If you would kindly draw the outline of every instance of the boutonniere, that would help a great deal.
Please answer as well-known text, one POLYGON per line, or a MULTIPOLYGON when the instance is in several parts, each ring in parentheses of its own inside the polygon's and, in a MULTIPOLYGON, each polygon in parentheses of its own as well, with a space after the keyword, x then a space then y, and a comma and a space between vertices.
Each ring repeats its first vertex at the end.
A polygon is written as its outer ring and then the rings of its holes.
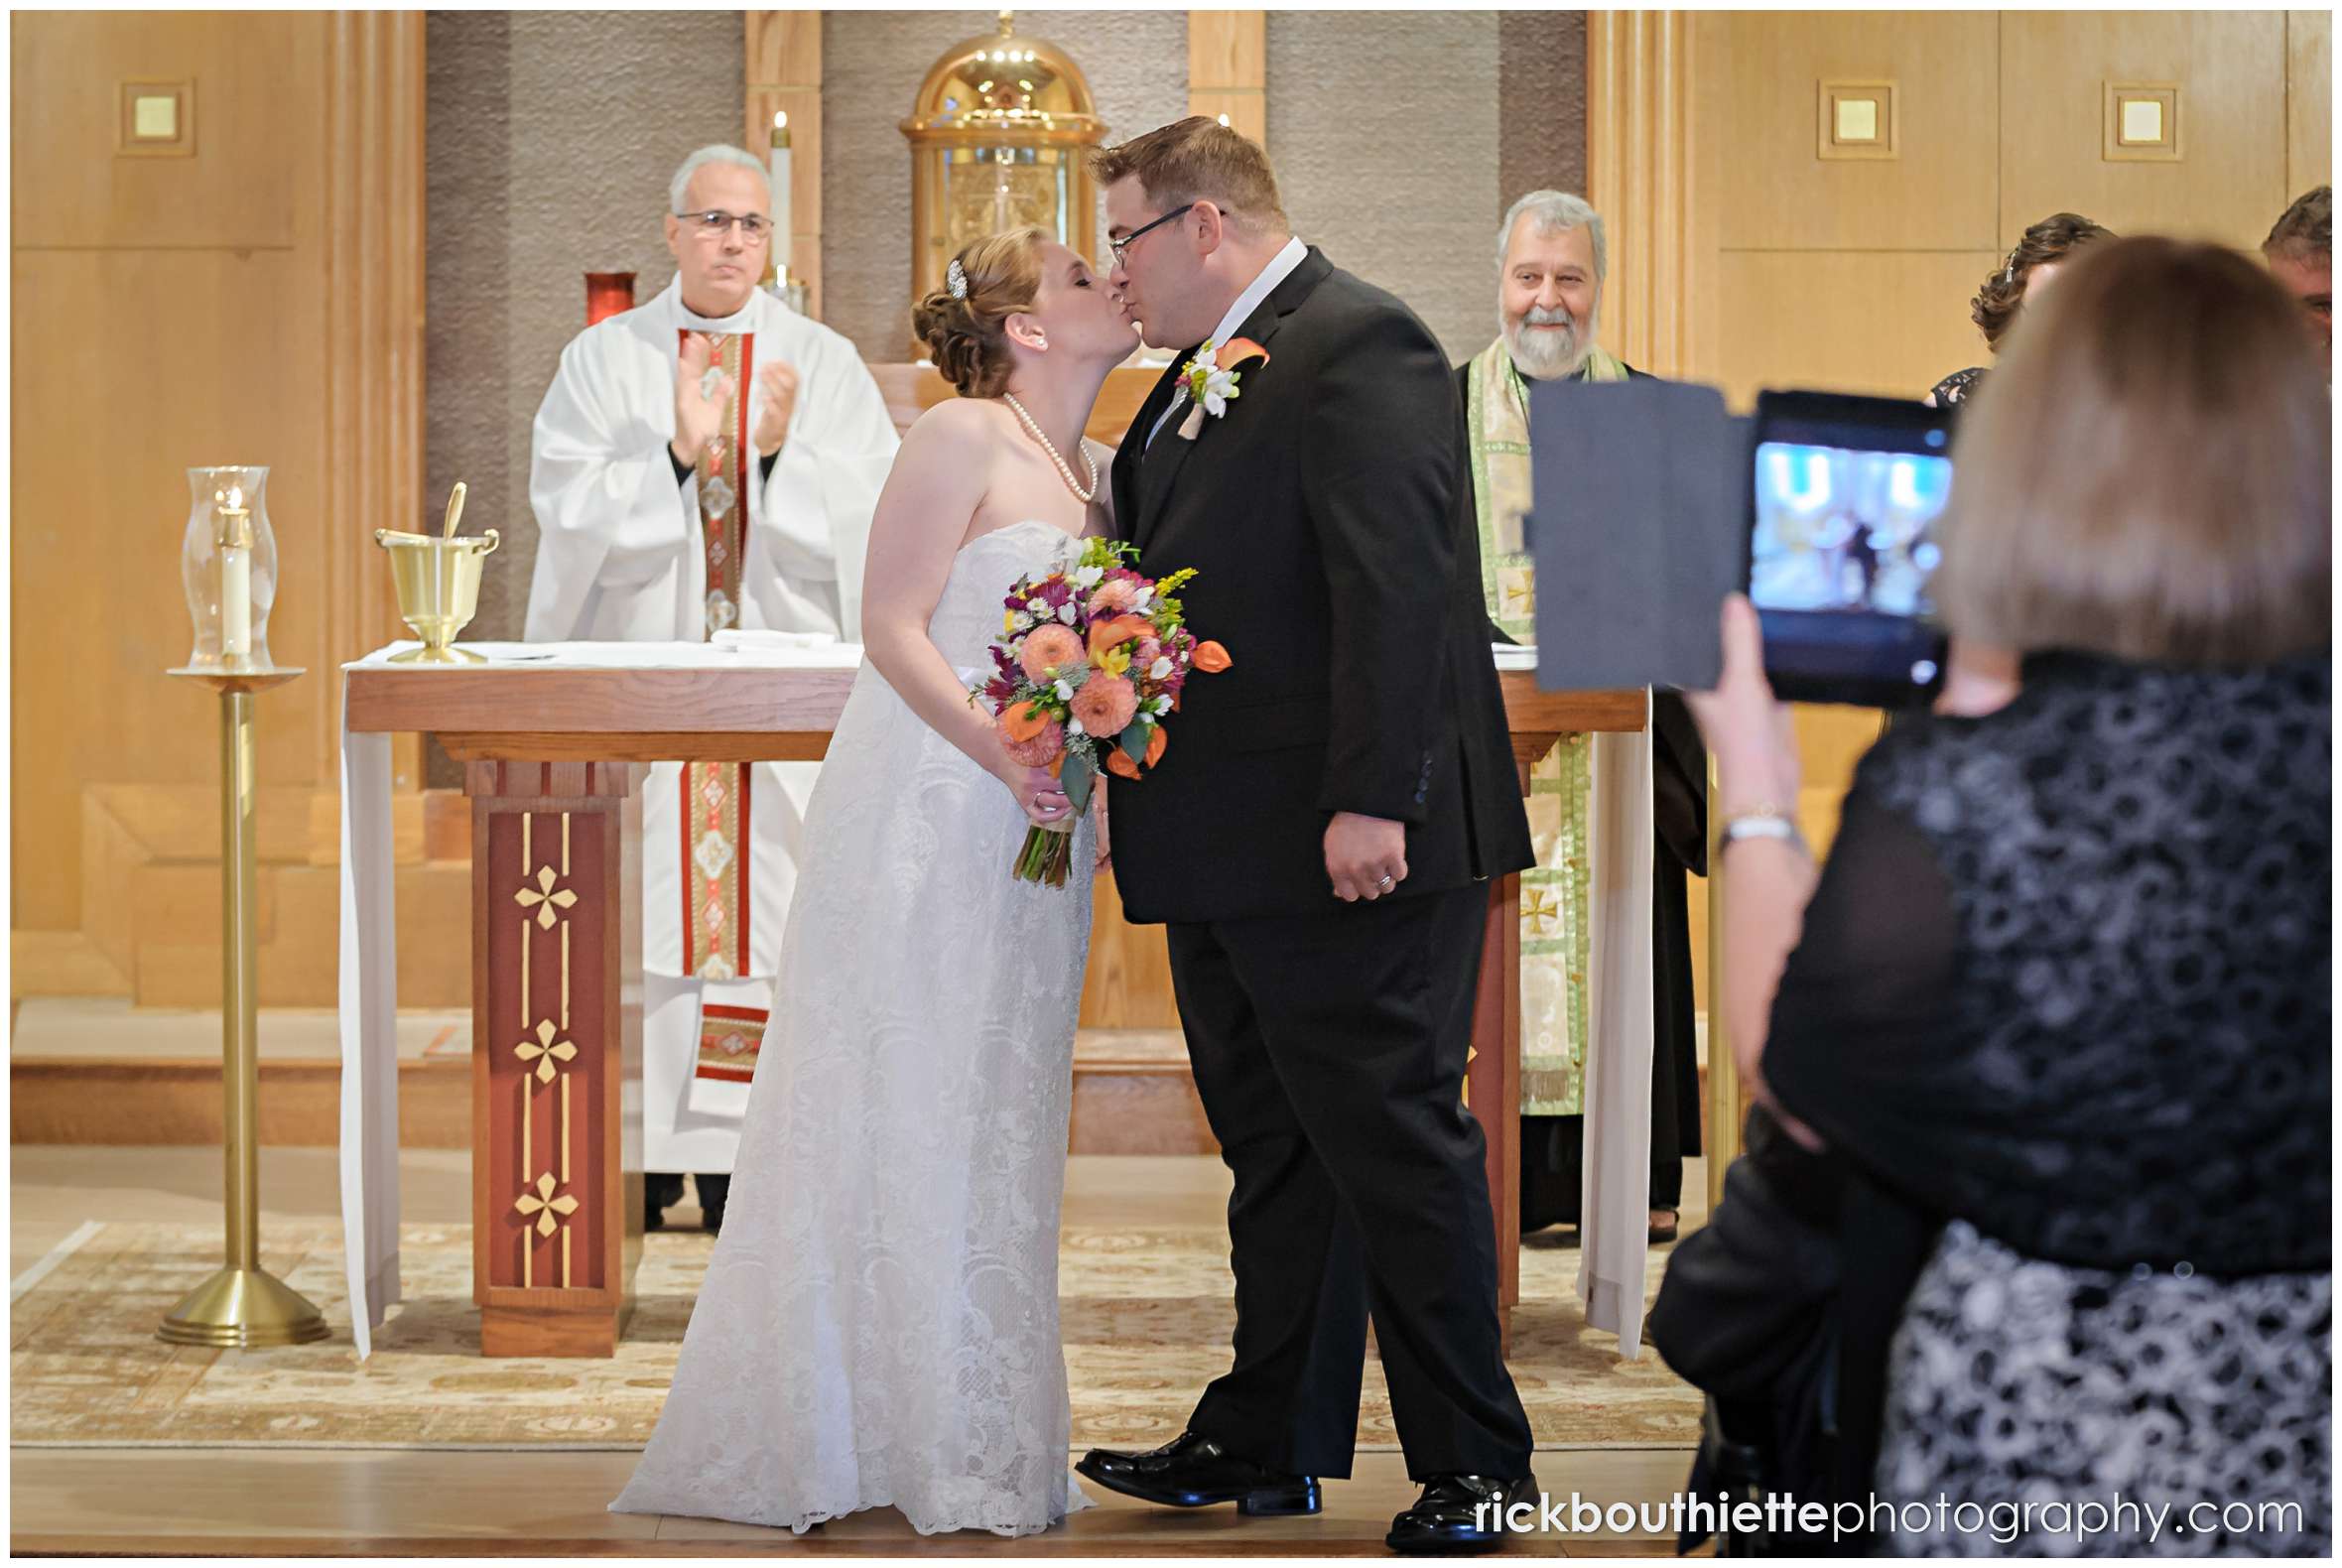
POLYGON ((1252 340, 1239 337, 1218 346, 1208 339, 1181 371, 1192 407, 1177 431, 1184 440, 1195 441, 1200 435, 1205 417, 1224 418, 1228 403, 1240 396, 1241 368, 1256 361, 1262 365, 1270 361, 1266 350, 1252 340))

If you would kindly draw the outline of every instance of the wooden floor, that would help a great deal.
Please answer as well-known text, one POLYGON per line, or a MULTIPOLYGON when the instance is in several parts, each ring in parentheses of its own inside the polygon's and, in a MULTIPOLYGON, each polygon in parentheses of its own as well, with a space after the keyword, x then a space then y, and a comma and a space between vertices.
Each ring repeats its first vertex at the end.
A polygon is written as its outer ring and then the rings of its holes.
MULTIPOLYGON (((1327 1511, 1313 1519, 1244 1520, 1227 1508, 1187 1511, 1151 1507, 1091 1489, 1100 1504, 1040 1537, 917 1536, 891 1508, 834 1522, 805 1535, 700 1519, 610 1514, 605 1507, 636 1463, 633 1453, 16 1448, 11 1453, 9 1539, 13 1553, 127 1555, 739 1555, 790 1552, 843 1555, 1379 1555, 1389 1519, 1415 1496, 1397 1454, 1361 1454, 1354 1480, 1327 1484, 1327 1511)), ((23 1273, 85 1221, 138 1220, 197 1223, 218 1217, 222 1157, 215 1148, 20 1146, 11 1149, 11 1278, 23 1273)), ((1074 1156, 1068 1167, 1067 1220, 1210 1224, 1226 1212, 1227 1172, 1213 1157, 1074 1156)), ((1690 1455, 1671 1449, 1540 1451, 1536 1474, 1547 1493, 1640 1505, 1660 1503, 1682 1488, 1690 1455)), ((263 1219, 337 1213, 336 1158, 330 1149, 268 1149, 262 1158, 263 1219)), ((468 1153, 410 1149, 401 1157, 402 1212, 415 1223, 461 1223, 469 1217, 468 1153)), ((1523 1538, 1515 1555, 1671 1555, 1672 1543, 1647 1534, 1523 1538)), ((1695 1163, 1686 1192, 1702 1187, 1695 1163)))

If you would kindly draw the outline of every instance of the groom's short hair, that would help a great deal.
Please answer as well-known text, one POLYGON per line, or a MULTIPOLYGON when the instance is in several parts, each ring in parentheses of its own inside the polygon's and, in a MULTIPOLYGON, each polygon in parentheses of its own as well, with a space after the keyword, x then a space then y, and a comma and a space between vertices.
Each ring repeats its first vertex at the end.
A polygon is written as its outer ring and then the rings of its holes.
POLYGON ((1261 146, 1211 117, 1191 116, 1111 147, 1091 154, 1090 171, 1103 187, 1135 175, 1150 203, 1165 211, 1199 200, 1211 200, 1243 228, 1254 231, 1271 227, 1290 232, 1290 221, 1282 207, 1273 171, 1261 146))

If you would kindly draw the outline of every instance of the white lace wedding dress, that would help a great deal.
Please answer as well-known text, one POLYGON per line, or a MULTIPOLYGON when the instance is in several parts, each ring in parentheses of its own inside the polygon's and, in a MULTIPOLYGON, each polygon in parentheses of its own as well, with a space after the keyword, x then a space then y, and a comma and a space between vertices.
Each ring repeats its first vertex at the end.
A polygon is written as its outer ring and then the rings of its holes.
MULTIPOLYGON (((800 875, 784 935, 776 999, 753 1084, 727 1211, 658 1428, 613 1510, 716 1517, 796 1529, 871 1506, 895 1505, 922 1534, 971 1527, 1012 1536, 1039 1532, 1088 1503, 1069 1476, 1070 1408, 1059 1330, 1057 1244, 1069 1123, 1073 1043, 1090 926, 1094 831, 1085 815, 1073 849, 1075 873, 1061 889, 1011 880, 1009 869, 1028 823, 1002 785, 928 726, 866 662, 854 682, 808 809, 800 875)), ((975 538, 958 554, 931 621, 931 638, 963 676, 984 675, 1009 584, 1074 556, 1079 542, 1050 524, 1029 520, 975 538)))

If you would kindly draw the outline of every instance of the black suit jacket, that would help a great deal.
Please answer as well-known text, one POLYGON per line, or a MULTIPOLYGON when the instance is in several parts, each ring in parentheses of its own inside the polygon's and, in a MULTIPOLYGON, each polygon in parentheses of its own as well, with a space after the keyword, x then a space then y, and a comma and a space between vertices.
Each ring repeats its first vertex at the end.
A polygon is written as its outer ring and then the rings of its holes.
POLYGON ((1158 768, 1108 787, 1115 870, 1126 914, 1136 922, 1200 921, 1336 911, 1323 857, 1323 832, 1333 812, 1347 811, 1405 823, 1409 871, 1401 896, 1455 888, 1534 861, 1483 609, 1477 531, 1466 476, 1463 414, 1441 345, 1397 299, 1338 269, 1314 249, 1237 329, 1270 354, 1242 372, 1240 395, 1191 443, 1171 420, 1147 451, 1146 434, 1171 400, 1184 352, 1142 406, 1112 467, 1116 525, 1152 576, 1191 566, 1199 575, 1181 593, 1194 634, 1226 645, 1234 668, 1189 679, 1158 768))

